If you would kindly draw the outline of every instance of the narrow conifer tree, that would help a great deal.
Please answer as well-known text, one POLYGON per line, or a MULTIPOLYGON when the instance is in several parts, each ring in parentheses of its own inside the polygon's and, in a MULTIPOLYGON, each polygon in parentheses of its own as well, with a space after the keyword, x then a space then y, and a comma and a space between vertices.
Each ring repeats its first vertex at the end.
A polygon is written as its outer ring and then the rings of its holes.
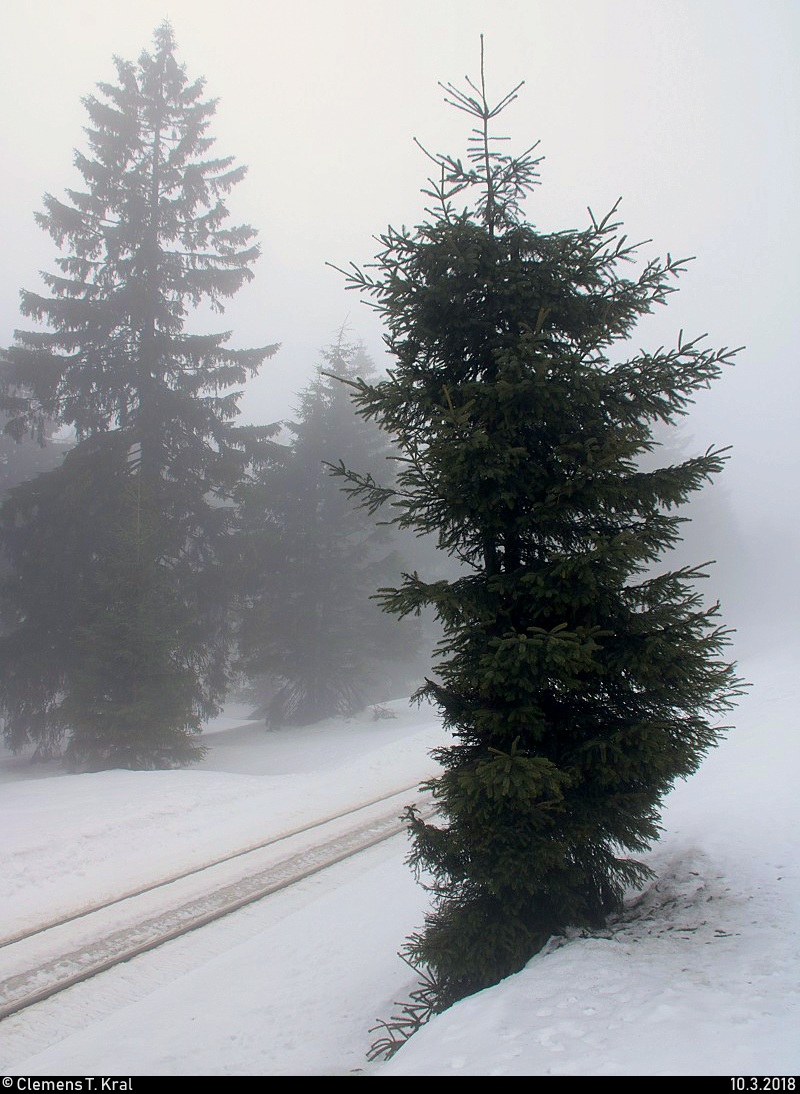
POLYGON ((346 340, 343 331, 335 343, 321 353, 323 364, 314 380, 299 395, 294 421, 285 424, 291 436, 280 465, 244 488, 244 525, 249 543, 251 583, 241 624, 239 647, 242 667, 248 676, 268 679, 273 691, 267 714, 270 725, 309 724, 334 715, 351 714, 372 699, 387 699, 386 681, 398 677, 398 665, 408 665, 415 652, 415 628, 392 625, 371 597, 377 587, 399 577, 401 569, 393 534, 353 504, 331 473, 331 465, 341 461, 384 483, 393 480, 390 445, 379 429, 355 415, 347 384, 374 374, 374 367, 360 343, 346 340))
MULTIPOLYGON (((638 252, 619 235, 616 211, 582 229, 547 234, 525 220, 523 203, 538 178, 535 150, 510 156, 493 132, 494 119, 516 98, 519 86, 494 105, 487 100, 482 69, 480 82, 444 87, 447 101, 475 121, 466 159, 436 155, 429 218, 415 230, 388 230, 372 270, 351 267, 348 284, 366 294, 385 320, 395 364, 384 382, 356 386, 358 410, 388 431, 404 456, 393 501, 397 524, 438 535, 440 548, 462 561, 465 573, 454 580, 427 582, 416 573, 383 594, 386 609, 402 616, 432 604, 445 627, 436 674, 419 692, 437 702, 455 742, 436 754, 445 772, 431 783, 440 817, 426 823, 411 809, 412 864, 430 878, 434 904, 423 930, 408 941, 407 956, 434 979, 424 993, 437 1010, 520 969, 555 931, 599 924, 619 906, 626 888, 649 874, 635 857, 657 838, 660 803, 676 779, 690 775, 721 735, 717 716, 730 708, 741 684, 724 655, 729 636, 695 587, 700 568, 671 568, 664 555, 680 536, 679 507, 724 465, 724 450, 714 448, 675 465, 646 470, 641 459, 655 448, 654 425, 675 422, 733 355, 680 337, 675 348, 635 353, 628 343, 638 319, 665 302, 685 264, 671 259, 642 262, 637 276, 622 276, 638 252)), ((352 471, 348 487, 366 505, 377 509, 388 494, 352 471)))
POLYGON ((115 58, 117 78, 86 98, 89 150, 74 157, 85 188, 68 190, 65 201, 47 194, 38 221, 62 249, 57 272, 43 274, 47 293, 22 292, 22 313, 48 329, 19 332, 10 359, 7 406, 16 407, 9 429, 19 436, 49 418, 73 428, 79 444, 52 476, 15 490, 0 515, 4 549, 15 571, 2 597, 7 633, 0 650, 0 699, 8 738, 15 747, 31 740, 51 751, 66 734, 73 765, 146 767, 183 763, 199 754, 193 735, 225 694, 227 647, 227 594, 221 562, 228 543, 233 511, 230 500, 247 461, 262 457, 268 431, 236 429, 238 386, 276 349, 231 350, 227 334, 191 334, 184 329, 191 310, 204 301, 217 311, 251 276, 258 249, 250 226, 229 226, 225 196, 245 173, 231 159, 214 157, 208 128, 216 103, 203 98, 203 80, 191 81, 176 57, 174 35, 166 23, 155 34, 154 48, 134 63, 115 58))
POLYGON ((9 367, 5 351, 0 348, 0 502, 8 490, 61 463, 70 446, 68 440, 57 437, 54 423, 41 420, 41 434, 34 437, 14 437, 12 423, 15 419, 17 410, 24 402, 10 393, 4 394, 9 367))

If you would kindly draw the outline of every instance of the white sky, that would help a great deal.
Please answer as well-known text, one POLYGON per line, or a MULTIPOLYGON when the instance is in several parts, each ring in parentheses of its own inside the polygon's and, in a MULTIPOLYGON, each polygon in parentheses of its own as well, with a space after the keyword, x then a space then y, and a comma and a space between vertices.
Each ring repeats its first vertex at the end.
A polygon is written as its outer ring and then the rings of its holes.
POLYGON ((412 141, 416 135, 433 151, 463 152, 468 120, 444 104, 437 83, 477 74, 480 32, 486 35, 488 80, 498 97, 523 78, 527 86, 503 120, 517 150, 541 140, 542 183, 529 203, 529 218, 543 230, 584 226, 586 205, 604 213, 621 194, 621 214, 631 240, 653 239, 643 254, 697 255, 680 293, 641 333, 650 348, 673 342, 680 328, 721 345, 747 345, 739 364, 701 404, 693 429, 698 448, 731 443, 736 451, 725 478, 741 519, 785 542, 798 453, 795 419, 800 399, 795 348, 800 340, 797 218, 800 9, 793 0, 652 0, 404 0, 229 0, 223 5, 202 0, 40 0, 35 4, 6 4, 0 52, 0 138, 5 155, 0 212, 4 253, 0 269, 0 345, 8 344, 17 325, 18 289, 39 287, 37 269, 53 267, 54 245, 32 220, 43 194, 79 182, 70 163, 86 117, 80 102, 98 80, 113 79, 112 54, 135 59, 160 21, 169 16, 190 76, 206 75, 208 94, 221 100, 213 127, 218 152, 250 166, 247 179, 229 199, 233 218, 258 227, 264 252, 253 281, 213 325, 232 328, 236 345, 282 342, 282 349, 246 393, 246 417, 267 422, 285 416, 324 347, 346 319, 379 359, 382 339, 376 318, 324 263, 368 262, 376 251, 372 237, 392 224, 417 222, 427 163, 412 141))

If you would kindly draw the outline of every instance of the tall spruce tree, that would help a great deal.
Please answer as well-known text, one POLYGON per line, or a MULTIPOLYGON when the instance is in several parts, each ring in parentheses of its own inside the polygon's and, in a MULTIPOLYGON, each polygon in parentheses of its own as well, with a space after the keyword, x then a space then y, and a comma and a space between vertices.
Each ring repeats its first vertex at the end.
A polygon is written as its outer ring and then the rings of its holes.
POLYGON ((22 313, 48 329, 18 332, 10 356, 6 406, 15 409, 8 429, 18 436, 39 430, 47 418, 73 427, 78 443, 60 468, 12 491, 0 514, 1 542, 15 572, 2 591, 6 633, 0 648, 0 701, 8 739, 17 748, 31 740, 48 753, 66 736, 72 765, 148 767, 184 763, 202 754, 194 739, 203 719, 218 708, 227 681, 228 596, 223 568, 234 511, 230 500, 248 461, 265 458, 268 431, 236 429, 236 390, 276 347, 237 351, 227 346, 229 334, 190 334, 184 329, 191 310, 204 301, 217 311, 250 278, 258 250, 250 226, 229 226, 225 197, 246 170, 211 154, 213 139, 206 134, 216 103, 203 97, 203 80, 190 81, 178 59, 172 30, 166 23, 156 31, 153 52, 143 52, 136 64, 115 58, 118 82, 98 84, 98 94, 87 97, 89 152, 74 155, 86 189, 69 189, 65 201, 47 194, 38 221, 64 252, 56 261, 60 272, 42 274, 48 293, 22 292, 22 313))
MULTIPOLYGON (((7 430, 5 426, 10 426, 20 405, 20 400, 11 396, 4 398, 3 389, 9 367, 4 350, 0 350, 0 500, 13 487, 32 478, 41 472, 49 470, 61 463, 70 445, 66 439, 56 438, 54 422, 41 421, 41 438, 21 437, 15 440, 11 429, 7 430)), ((0 568, 4 564, 0 558, 0 568)))
POLYGON ((415 628, 393 626, 371 598, 377 586, 396 580, 401 570, 394 536, 350 500, 330 472, 332 463, 343 462, 384 483, 394 479, 390 445, 378 428, 355 415, 347 384, 374 374, 374 366, 359 342, 348 341, 343 331, 335 343, 321 353, 323 363, 315 378, 299 396, 295 420, 285 425, 292 436, 279 465, 245 487, 244 522, 249 549, 251 578, 239 639, 241 666, 248 676, 265 680, 272 691, 266 718, 271 725, 310 724, 328 716, 353 713, 371 700, 387 698, 402 666, 408 667, 415 652, 415 628))
MULTIPOLYGON (((676 779, 690 775, 719 738, 718 715, 730 708, 741 684, 724 655, 729 636, 694 586, 700 569, 670 566, 663 556, 680 536, 679 507, 724 465, 725 451, 717 448, 670 466, 645 471, 641 458, 656 447, 652 428, 685 415, 695 393, 715 380, 732 353, 679 338, 676 348, 633 353, 628 343, 638 319, 666 300, 685 263, 650 259, 630 278, 621 269, 638 254, 619 234, 615 211, 583 229, 545 234, 526 221, 522 204, 538 178, 534 149, 513 157, 493 134, 494 119, 515 99, 520 85, 493 106, 486 97, 482 62, 480 82, 444 86, 447 101, 475 121, 466 159, 434 155, 437 173, 425 193, 433 200, 428 219, 414 230, 388 230, 372 270, 351 267, 348 284, 366 294, 383 317, 395 363, 386 381, 359 384, 355 396, 361 414, 387 429, 404 456, 393 501, 397 524, 438 535, 441 549, 459 558, 467 570, 455 580, 428 582, 415 573, 383 597, 386 609, 402 616, 432 604, 445 627, 436 674, 418 693, 436 701, 456 742, 435 753, 445 772, 430 783, 440 815, 428 824, 411 809, 412 864, 430 878, 434 904, 422 931, 408 939, 407 954, 434 981, 420 994, 439 1009, 520 969, 555 931, 599 924, 650 871, 633 857, 658 837, 660 802, 676 779)), ((363 476, 348 472, 349 489, 376 509, 387 497, 363 476)))

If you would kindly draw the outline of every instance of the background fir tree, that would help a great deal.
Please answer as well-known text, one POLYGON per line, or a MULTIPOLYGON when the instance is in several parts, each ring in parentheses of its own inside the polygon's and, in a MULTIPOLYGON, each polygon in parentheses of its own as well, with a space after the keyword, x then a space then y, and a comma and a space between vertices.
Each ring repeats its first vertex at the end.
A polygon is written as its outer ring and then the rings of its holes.
MULTIPOLYGON (((513 157, 492 133, 493 119, 515 99, 518 87, 493 106, 486 99, 482 65, 480 84, 445 88, 448 101, 475 121, 466 160, 436 155, 429 219, 413 231, 388 229, 372 272, 353 267, 348 283, 368 295, 386 322, 394 365, 385 381, 357 385, 359 412, 388 430, 404 457, 393 502, 398 524, 438 535, 440 547, 467 567, 458 579, 427 582, 415 574, 385 594, 385 608, 402 616, 433 604, 445 628, 436 675, 419 692, 437 702, 456 743, 436 753, 445 773, 431 783, 442 820, 427 824, 411 809, 412 863, 430 878, 435 903, 423 931, 409 939, 407 955, 433 976, 424 997, 438 1009, 521 968, 552 934, 567 927, 595 926, 619 906, 626 887, 649 873, 634 857, 657 837, 660 803, 676 779, 690 775, 721 734, 716 715, 730 708, 740 683, 722 654, 729 638, 694 586, 700 574, 687 566, 670 570, 661 558, 680 536, 679 507, 724 465, 724 450, 714 449, 671 466, 644 470, 640 459, 654 448, 653 427, 683 416, 695 393, 715 379, 732 354, 679 338, 677 348, 634 353, 627 345, 638 319, 665 301, 684 262, 650 260, 630 279, 622 275, 623 264, 637 259, 611 214, 582 230, 542 233, 524 219, 522 202, 536 182, 539 162, 532 150, 513 157)), ((376 509, 387 498, 367 478, 348 471, 351 492, 376 509)))
MULTIPOLYGON (((12 395, 4 398, 3 387, 7 379, 8 363, 4 351, 0 350, 0 504, 12 488, 60 465, 71 445, 70 439, 57 437, 54 423, 43 420, 40 424, 41 437, 14 436, 14 425, 19 426, 16 416, 25 401, 12 395)), ((0 572, 6 572, 7 562, 0 555, 0 572)))
POLYGON ((215 158, 207 131, 216 103, 203 99, 203 80, 190 81, 176 58, 173 33, 166 23, 136 64, 115 58, 118 79, 87 98, 89 152, 74 156, 86 188, 69 190, 65 202, 47 194, 39 222, 62 249, 58 273, 42 274, 49 293, 22 292, 22 313, 49 329, 19 332, 10 359, 6 406, 17 406, 9 428, 18 436, 50 419, 73 427, 79 444, 61 468, 15 491, 0 513, 3 547, 16 571, 4 590, 3 607, 8 632, 0 650, 0 702, 12 746, 31 740, 50 749, 66 734, 75 766, 159 766, 185 762, 200 754, 192 736, 224 696, 227 677, 229 591, 223 569, 233 518, 232 495, 248 461, 266 458, 267 430, 234 429, 238 395, 231 388, 244 382, 276 348, 228 349, 228 334, 190 334, 184 330, 189 311, 204 301, 216 310, 248 280, 258 252, 251 227, 230 227, 224 197, 245 173, 228 158, 215 158))
POLYGON ((3 397, 3 386, 6 381, 9 365, 4 351, 0 349, 0 499, 14 486, 31 479, 41 472, 49 470, 61 463, 70 445, 67 439, 54 439, 55 427, 53 422, 42 422, 41 442, 37 437, 21 437, 15 440, 12 423, 16 418, 16 414, 24 400, 3 397))
POLYGON ((247 489, 244 509, 253 578, 241 627, 239 644, 242 667, 249 677, 257 677, 273 691, 266 714, 269 724, 309 724, 331 715, 352 713, 369 702, 401 694, 417 646, 414 626, 394 626, 370 597, 378 586, 397 579, 401 568, 393 535, 353 504, 330 473, 330 464, 342 460, 383 482, 393 479, 390 447, 380 431, 355 415, 347 383, 375 372, 360 343, 346 341, 343 332, 335 343, 322 353, 323 365, 314 381, 300 394, 295 421, 286 424, 292 436, 281 464, 247 489))

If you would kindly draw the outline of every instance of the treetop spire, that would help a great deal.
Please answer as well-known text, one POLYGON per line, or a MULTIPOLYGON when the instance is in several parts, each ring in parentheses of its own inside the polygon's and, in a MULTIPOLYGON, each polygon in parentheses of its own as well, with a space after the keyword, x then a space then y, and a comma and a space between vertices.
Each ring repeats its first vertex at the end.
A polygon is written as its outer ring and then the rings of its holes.
POLYGON ((491 233, 504 225, 517 222, 521 217, 520 203, 539 181, 538 167, 544 156, 533 156, 538 141, 518 155, 507 154, 500 148, 509 138, 491 133, 491 122, 516 100, 525 81, 521 81, 492 105, 487 96, 485 72, 484 38, 481 34, 480 80, 478 84, 469 77, 465 77, 466 90, 450 82, 438 84, 445 93, 444 102, 476 120, 467 145, 467 166, 461 159, 444 154, 432 154, 417 140, 418 147, 439 167, 439 178, 429 179, 429 188, 422 192, 434 198, 445 215, 453 215, 453 198, 474 187, 478 190, 477 212, 491 233))

